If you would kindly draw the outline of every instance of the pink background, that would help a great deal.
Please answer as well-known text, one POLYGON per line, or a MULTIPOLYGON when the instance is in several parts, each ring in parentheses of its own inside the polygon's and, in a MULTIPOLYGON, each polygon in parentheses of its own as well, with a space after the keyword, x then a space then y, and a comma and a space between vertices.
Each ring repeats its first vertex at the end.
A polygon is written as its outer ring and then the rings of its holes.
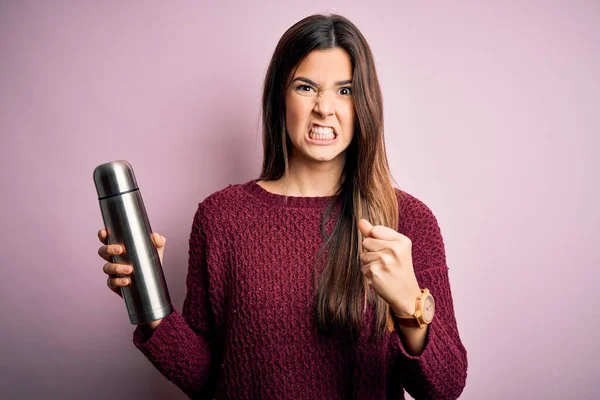
POLYGON ((127 158, 134 166, 153 228, 168 238, 164 267, 175 307, 180 308, 184 299, 188 237, 197 203, 226 184, 244 182, 258 175, 262 155, 259 119, 260 86, 276 41, 289 26, 310 13, 333 11, 349 17, 363 31, 374 52, 384 94, 388 151, 393 173, 400 186, 428 204, 436 214, 444 236, 460 332, 469 354, 468 381, 462 399, 596 398, 600 395, 598 297, 600 220, 599 206, 600 6, 595 2, 410 2, 344 1, 258 2, 145 2, 39 1, 0 2, 1 263, 2 272, 1 311, 0 398, 62 397, 124 399, 128 398, 181 399, 186 396, 159 374, 130 341, 132 330, 123 301, 108 290, 95 236, 102 222, 92 179, 93 167, 108 161, 127 158))

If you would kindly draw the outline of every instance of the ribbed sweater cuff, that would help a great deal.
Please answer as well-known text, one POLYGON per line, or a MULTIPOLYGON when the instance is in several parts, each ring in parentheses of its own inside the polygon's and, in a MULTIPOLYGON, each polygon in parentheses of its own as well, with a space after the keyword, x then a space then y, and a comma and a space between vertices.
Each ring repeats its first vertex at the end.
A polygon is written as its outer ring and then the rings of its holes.
POLYGON ((162 321, 150 335, 146 334, 144 329, 139 324, 133 332, 133 342, 136 347, 141 350, 144 354, 149 355, 155 354, 160 351, 173 342, 173 337, 180 326, 187 324, 180 313, 174 308, 174 311, 168 316, 163 318, 162 321))
POLYGON ((428 363, 432 362, 431 358, 435 359, 438 353, 437 348, 440 342, 437 331, 438 329, 437 324, 434 319, 429 326, 428 331, 426 335, 425 342, 425 346, 423 350, 420 355, 416 356, 412 355, 408 353, 400 336, 402 334, 398 329, 397 333, 398 337, 397 340, 397 344, 400 352, 403 357, 414 362, 423 363, 428 363))

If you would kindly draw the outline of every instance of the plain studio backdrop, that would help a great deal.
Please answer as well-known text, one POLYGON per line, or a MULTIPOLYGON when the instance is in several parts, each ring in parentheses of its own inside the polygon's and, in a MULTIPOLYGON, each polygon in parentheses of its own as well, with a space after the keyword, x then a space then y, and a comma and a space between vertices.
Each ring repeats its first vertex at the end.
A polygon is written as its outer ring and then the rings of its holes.
POLYGON ((469 368, 463 399, 591 399, 600 396, 599 296, 596 284, 600 277, 599 115, 600 99, 600 7, 597 2, 571 1, 478 2, 346 1, 248 2, 48 1, 1 1, 0 6, 0 99, 1 259, 0 398, 21 398, 184 399, 178 388, 161 376, 132 343, 132 330, 123 301, 107 289, 96 233, 103 225, 91 173, 101 163, 124 158, 133 164, 153 229, 168 237, 164 267, 174 305, 180 310, 185 296, 189 233, 197 204, 214 191, 258 176, 262 155, 259 110, 262 80, 276 43, 287 27, 313 12, 337 12, 351 19, 364 33, 374 52, 384 97, 386 145, 392 172, 400 187, 424 201, 436 214, 444 237, 459 330, 468 352, 469 368))

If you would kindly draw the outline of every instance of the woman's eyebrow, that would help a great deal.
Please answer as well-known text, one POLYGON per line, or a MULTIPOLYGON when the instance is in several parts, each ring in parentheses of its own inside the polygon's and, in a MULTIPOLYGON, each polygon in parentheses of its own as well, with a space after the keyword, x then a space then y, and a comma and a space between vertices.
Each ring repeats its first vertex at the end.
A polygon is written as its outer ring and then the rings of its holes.
MULTIPOLYGON (((321 86, 321 85, 316 83, 309 79, 304 77, 297 77, 291 82, 301 81, 318 88, 322 87, 321 86)), ((352 82, 351 78, 350 80, 345 80, 336 82, 335 85, 338 86, 344 85, 353 83, 352 82)))

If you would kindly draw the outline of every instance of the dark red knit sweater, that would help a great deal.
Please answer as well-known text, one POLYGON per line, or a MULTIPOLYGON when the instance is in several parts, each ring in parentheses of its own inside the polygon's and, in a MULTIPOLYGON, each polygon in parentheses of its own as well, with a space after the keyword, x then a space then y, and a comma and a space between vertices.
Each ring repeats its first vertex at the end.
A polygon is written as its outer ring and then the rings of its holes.
POLYGON ((420 286, 430 290, 436 301, 436 314, 429 328, 426 346, 420 357, 410 356, 404 348, 398 330, 387 334, 382 341, 371 341, 372 313, 367 311, 359 339, 354 343, 341 334, 325 335, 318 332, 314 302, 314 257, 323 240, 319 228, 322 213, 333 197, 287 197, 268 192, 253 180, 244 184, 232 185, 207 197, 199 206, 194 218, 190 239, 187 293, 181 313, 177 311, 165 318, 148 339, 138 326, 133 335, 134 343, 162 374, 178 386, 191 398, 246 399, 373 399, 402 398, 405 389, 415 398, 453 399, 458 397, 465 385, 467 366, 466 350, 460 340, 454 314, 443 241, 437 221, 429 208, 417 198, 397 189, 400 217, 398 231, 411 238, 414 269, 420 286))

